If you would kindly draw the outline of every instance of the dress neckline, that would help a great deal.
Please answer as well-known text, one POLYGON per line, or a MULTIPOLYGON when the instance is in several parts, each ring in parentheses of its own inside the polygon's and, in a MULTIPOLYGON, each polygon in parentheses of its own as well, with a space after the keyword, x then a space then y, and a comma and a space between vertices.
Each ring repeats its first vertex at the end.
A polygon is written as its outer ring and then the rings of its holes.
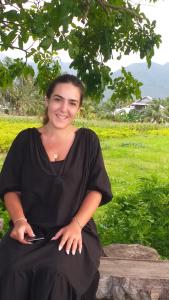
POLYGON ((75 136, 70 148, 65 158, 61 160, 53 161, 50 160, 47 152, 43 144, 41 137, 41 132, 35 127, 33 127, 33 128, 38 135, 41 148, 48 162, 52 165, 55 163, 60 163, 65 162, 68 158, 74 147, 74 145, 79 134, 83 128, 82 127, 78 128, 75 132, 75 136))

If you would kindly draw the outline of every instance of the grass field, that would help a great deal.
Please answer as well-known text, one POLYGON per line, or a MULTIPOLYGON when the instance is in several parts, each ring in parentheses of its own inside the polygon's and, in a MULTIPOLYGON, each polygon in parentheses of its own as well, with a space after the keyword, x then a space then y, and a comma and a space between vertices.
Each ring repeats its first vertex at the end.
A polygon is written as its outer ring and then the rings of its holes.
MULTIPOLYGON (((109 121, 103 121, 94 120, 90 121, 84 120, 78 120, 76 125, 80 127, 82 126, 92 128, 99 136, 102 148, 105 163, 111 182, 114 194, 122 193, 127 189, 134 189, 135 183, 142 177, 156 174, 160 179, 167 179, 169 174, 169 128, 154 124, 122 124, 113 123, 109 121)), ((0 165, 1 165, 11 142, 19 131, 28 127, 36 127, 40 126, 40 121, 35 118, 14 117, 0 117, 0 165)))
MULTIPOLYGON (((114 200, 107 205, 98 209, 95 215, 95 219, 98 224, 103 223, 104 230, 110 225, 103 222, 108 222, 110 211, 116 211, 116 215, 113 216, 113 220, 119 217, 120 218, 126 217, 126 210, 122 206, 123 199, 128 202, 129 207, 130 198, 137 197, 139 186, 145 178, 156 178, 159 183, 157 193, 161 190, 161 186, 168 185, 169 173, 169 128, 165 126, 153 124, 116 124, 109 121, 97 121, 77 120, 75 124, 79 127, 90 127, 99 135, 106 167, 111 183, 112 189, 114 196, 114 200), (129 195, 129 199, 125 200, 126 195, 129 195), (124 214, 121 216, 122 209, 124 214), (119 207, 119 202, 121 206, 119 207)), ((10 143, 19 131, 27 127, 39 126, 40 122, 36 119, 14 118, 0 118, 0 162, 1 166, 10 143)), ((138 234, 130 239, 130 231, 124 237, 124 242, 139 242, 156 246, 162 255, 169 257, 169 252, 163 251, 160 248, 162 244, 158 245, 144 236, 149 235, 157 230, 149 226, 155 223, 156 216, 153 215, 155 210, 160 211, 157 204, 158 200, 156 202, 156 207, 152 213, 148 207, 145 212, 145 200, 139 200, 143 203, 144 213, 143 210, 139 214, 144 214, 144 218, 140 215, 140 223, 136 222, 138 215, 133 218, 128 226, 131 227, 131 222, 137 223, 138 234), (143 225, 148 223, 149 229, 143 232, 138 228, 143 225), (141 225, 142 220, 145 222, 141 225)), ((111 230, 108 238, 103 232, 101 227, 99 227, 100 234, 104 236, 103 243, 113 242, 113 240, 123 242, 118 237, 118 230, 127 230, 124 228, 118 229, 119 224, 115 229, 116 235, 110 239, 111 230)), ((133 216, 133 211, 138 210, 137 201, 133 200, 135 204, 132 208, 125 208, 131 210, 131 216, 133 216)), ((167 193, 167 202, 167 211, 169 208, 169 198, 167 193)), ((169 223, 166 225, 166 233, 169 228, 169 223)), ((166 238, 162 232, 162 239, 166 238)), ((126 218, 123 226, 126 227, 126 218)), ((151 189, 157 188, 157 184, 151 189)), ((165 223, 168 218, 166 216, 165 223)), ((134 228, 129 230, 137 230, 134 228)), ((149 197, 151 197, 152 190, 149 197)))
POLYGON ((162 179, 167 179, 169 175, 169 138, 165 136, 137 136, 125 138, 121 138, 107 139, 102 142, 102 148, 106 166, 108 171, 114 192, 115 193, 123 193, 127 189, 133 189, 136 181, 146 176, 155 175, 162 179))

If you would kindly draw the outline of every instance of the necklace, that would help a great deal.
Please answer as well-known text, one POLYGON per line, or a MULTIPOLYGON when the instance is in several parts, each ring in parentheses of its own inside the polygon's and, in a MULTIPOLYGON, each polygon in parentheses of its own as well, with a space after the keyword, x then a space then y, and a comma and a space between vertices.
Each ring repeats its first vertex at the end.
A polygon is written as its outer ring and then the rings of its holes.
POLYGON ((57 153, 53 153, 53 157, 54 161, 57 161, 58 158, 58 154, 57 153))

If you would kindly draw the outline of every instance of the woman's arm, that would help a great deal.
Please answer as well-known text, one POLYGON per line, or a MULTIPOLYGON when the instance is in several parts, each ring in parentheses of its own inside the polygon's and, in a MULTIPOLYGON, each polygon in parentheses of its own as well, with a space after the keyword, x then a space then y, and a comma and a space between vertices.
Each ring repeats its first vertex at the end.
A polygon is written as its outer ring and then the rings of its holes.
POLYGON ((7 192, 4 196, 4 202, 7 210, 14 224, 15 224, 15 221, 21 218, 26 221, 26 218, 24 214, 20 199, 19 192, 7 192))
POLYGON ((74 221, 82 228, 84 227, 91 218, 95 212, 99 205, 101 201, 102 196, 100 192, 96 191, 89 191, 84 200, 79 210, 76 214, 72 221, 74 221))
POLYGON ((69 225, 66 226, 59 230, 56 234, 52 239, 52 240, 56 240, 60 238, 61 236, 61 240, 59 244, 59 250, 61 250, 65 245, 65 247, 67 254, 69 254, 71 248, 73 256, 76 252, 77 248, 78 248, 80 254, 82 250, 82 240, 81 231, 82 229, 87 223, 91 218, 99 205, 102 197, 101 193, 100 193, 96 191, 90 191, 86 196, 84 199, 82 204, 80 208, 69 225))
POLYGON ((27 222, 27 220, 24 214, 20 199, 20 193, 18 192, 7 192, 4 196, 4 202, 7 210, 13 222, 14 226, 10 234, 11 237, 15 239, 24 244, 28 244, 28 242, 24 239, 24 235, 26 234, 32 237, 34 234, 31 227, 27 222))

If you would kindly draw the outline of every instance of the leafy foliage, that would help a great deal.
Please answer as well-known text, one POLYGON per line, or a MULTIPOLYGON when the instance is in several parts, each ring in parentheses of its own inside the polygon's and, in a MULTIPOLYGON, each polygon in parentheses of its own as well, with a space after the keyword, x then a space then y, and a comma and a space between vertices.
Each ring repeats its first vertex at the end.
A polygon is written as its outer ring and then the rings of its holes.
POLYGON ((127 72, 123 67, 121 71, 121 72, 123 76, 115 78, 112 85, 108 87, 114 91, 112 96, 111 99, 116 105, 118 102, 118 106, 120 106, 124 103, 128 102, 128 101, 132 102, 132 101, 136 96, 136 98, 140 98, 141 97, 141 93, 140 88, 142 85, 142 83, 135 79, 133 77, 131 73, 132 72, 127 72))
POLYGON ((0 231, 0 240, 4 234, 7 230, 8 229, 8 225, 9 217, 7 211, 5 209, 3 204, 1 202, 0 205, 0 216, 3 220, 3 226, 4 224, 3 229, 4 230, 0 231))
POLYGON ((6 58, 3 62, 1 60, 0 63, 0 86, 5 89, 6 88, 10 86, 12 86, 13 81, 17 78, 22 77, 26 78, 29 76, 34 76, 34 71, 32 67, 28 65, 20 59, 19 58, 15 59, 6 58))
POLYGON ((99 219, 98 226, 101 237, 104 244, 119 243, 138 243, 152 246, 164 257, 169 257, 169 242, 168 238, 169 224, 168 212, 169 208, 169 182, 160 182, 155 176, 151 178, 141 178, 135 191, 131 193, 127 193, 122 195, 116 196, 113 202, 108 207, 106 213, 99 219))
MULTIPOLYGON (((14 83, 10 85, 5 88, 0 88, 0 103, 1 107, 5 107, 5 109, 6 113, 10 114, 21 115, 38 115, 42 112, 44 104, 44 102, 42 98, 39 94, 39 90, 38 89, 35 85, 34 80, 31 75, 27 74, 26 78, 23 74, 18 75, 20 76, 15 76, 15 80, 14 83)), ((5 67, 8 66, 10 67, 13 66, 13 60, 9 59, 6 58, 5 65, 5 67)), ((46 79, 45 84, 48 83, 46 79)), ((37 78, 38 81, 41 78, 37 78)), ((41 80, 43 79, 42 77, 41 80)))
MULTIPOLYGON (((9 49, 19 49, 25 53, 25 60, 31 57, 38 63, 39 71, 39 76, 37 81, 42 91, 45 88, 44 83, 44 75, 48 74, 49 79, 59 72, 58 62, 53 64, 44 63, 44 57, 47 52, 52 58, 59 50, 64 49, 68 52, 72 60, 71 66, 77 71, 77 75, 84 81, 88 88, 88 95, 93 96, 99 100, 106 86, 111 85, 112 81, 110 74, 110 68, 106 66, 106 62, 117 54, 119 60, 123 54, 128 55, 133 52, 140 53, 140 58, 146 58, 149 67, 154 53, 154 47, 159 47, 161 40, 160 35, 155 33, 155 29, 156 25, 155 21, 151 22, 140 9, 140 6, 132 4, 132 1, 122 0, 111 0, 107 1, 103 0, 86 1, 82 0, 75 1, 71 0, 67 1, 52 0, 49 2, 45 1, 5 0, 0 1, 0 50, 3 51, 9 49)), ((13 80, 16 73, 23 72, 29 73, 33 70, 27 67, 21 59, 16 59, 14 67, 15 71, 5 68, 1 63, 0 70, 1 78, 3 78, 0 82, 1 86, 5 86, 13 80)), ((138 94, 137 89, 133 89, 132 93, 138 94)), ((129 77, 126 73, 124 77, 129 77)))

